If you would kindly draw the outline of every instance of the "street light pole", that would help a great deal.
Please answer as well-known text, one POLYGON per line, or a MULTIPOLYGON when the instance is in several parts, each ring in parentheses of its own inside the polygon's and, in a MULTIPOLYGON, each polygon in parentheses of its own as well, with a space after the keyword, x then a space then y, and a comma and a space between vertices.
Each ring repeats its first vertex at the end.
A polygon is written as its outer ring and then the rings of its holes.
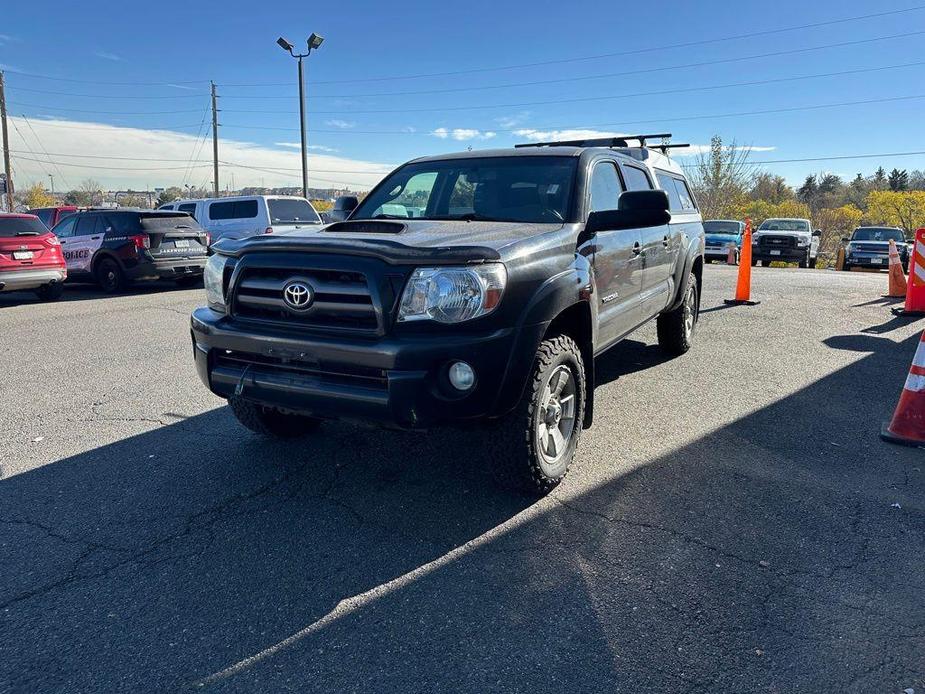
POLYGON ((308 198, 308 169, 307 146, 307 135, 305 106, 304 85, 303 56, 299 55, 298 60, 299 99, 300 115, 301 147, 302 187, 304 197, 308 198))
POLYGON ((302 188, 303 196, 308 198, 308 171, 306 111, 304 77, 303 59, 308 57, 313 49, 318 49, 324 40, 322 36, 312 33, 307 41, 308 51, 303 54, 297 54, 293 52, 294 45, 281 36, 276 42, 293 57, 297 59, 298 65, 299 102, 300 110, 302 188))

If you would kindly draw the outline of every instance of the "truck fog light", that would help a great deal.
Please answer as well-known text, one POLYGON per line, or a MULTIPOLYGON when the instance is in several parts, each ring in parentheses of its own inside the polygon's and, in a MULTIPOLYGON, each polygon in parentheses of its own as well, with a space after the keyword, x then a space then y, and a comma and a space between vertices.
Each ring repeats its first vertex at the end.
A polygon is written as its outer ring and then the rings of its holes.
POLYGON ((448 372, 449 379, 454 388, 461 391, 466 391, 472 388, 475 382, 475 374, 473 368, 468 364, 461 361, 452 363, 448 372))

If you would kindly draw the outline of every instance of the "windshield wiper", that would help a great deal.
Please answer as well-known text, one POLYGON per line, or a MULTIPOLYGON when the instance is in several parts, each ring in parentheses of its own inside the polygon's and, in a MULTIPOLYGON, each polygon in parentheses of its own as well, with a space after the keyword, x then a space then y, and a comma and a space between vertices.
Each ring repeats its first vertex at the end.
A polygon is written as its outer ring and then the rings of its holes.
POLYGON ((381 213, 380 214, 374 215, 371 219, 409 219, 404 216, 381 213))

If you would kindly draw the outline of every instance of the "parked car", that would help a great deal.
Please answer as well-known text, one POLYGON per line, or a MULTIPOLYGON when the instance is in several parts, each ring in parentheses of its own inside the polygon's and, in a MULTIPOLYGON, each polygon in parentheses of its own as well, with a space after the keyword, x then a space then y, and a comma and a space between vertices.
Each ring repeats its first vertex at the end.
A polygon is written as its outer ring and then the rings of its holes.
POLYGON ((743 222, 732 220, 708 220, 704 222, 705 240, 705 258, 707 262, 715 260, 725 262, 728 257, 728 250, 730 245, 735 246, 735 261, 738 265, 745 226, 743 222))
POLYGON ((56 224, 68 216, 77 213, 82 208, 72 205, 56 206, 30 209, 28 213, 38 217, 45 225, 48 229, 52 229, 56 224))
POLYGON ((821 231, 812 229, 810 220, 791 218, 771 218, 762 222, 752 236, 752 265, 759 263, 767 265, 774 261, 797 262, 800 268, 815 267, 817 259, 821 231))
POLYGON ((904 272, 908 272, 909 259, 911 249, 906 240, 903 230, 895 227, 857 227, 849 239, 844 237, 843 241, 847 243, 843 270, 849 270, 854 267, 887 269, 889 265, 889 241, 893 240, 896 244, 902 266, 904 272))
POLYGON ((54 231, 62 245, 70 280, 96 281, 104 291, 112 293, 124 290, 131 282, 164 279, 173 280, 181 284, 193 284, 200 281, 207 256, 207 235, 195 220, 186 213, 123 208, 81 212, 66 218, 55 227, 54 231))
POLYGON ((493 422, 492 457, 503 480, 544 493, 562 481, 573 458, 582 428, 592 424, 596 357, 654 317, 660 346, 670 355, 683 355, 692 345, 699 312, 704 246, 703 222, 681 167, 656 150, 610 138, 441 155, 412 160, 389 175, 353 210, 348 220, 314 231, 217 242, 204 274, 207 304, 191 314, 195 365, 205 385, 228 402, 242 425, 262 434, 285 437, 308 433, 322 417, 354 419, 407 428, 425 428, 445 423, 493 422), (423 215, 408 216, 403 208, 423 208, 423 215))
POLYGON ((67 276, 67 271, 60 245, 56 237, 35 215, 0 213, 0 291, 33 290, 41 300, 49 301, 59 299, 63 290, 63 283, 67 276))
POLYGON ((267 196, 260 195, 192 200, 178 200, 157 208, 164 210, 178 210, 189 214, 201 224, 210 234, 212 242, 224 238, 239 239, 257 235, 286 233, 306 227, 319 228, 322 224, 321 218, 306 198, 291 196, 267 196))

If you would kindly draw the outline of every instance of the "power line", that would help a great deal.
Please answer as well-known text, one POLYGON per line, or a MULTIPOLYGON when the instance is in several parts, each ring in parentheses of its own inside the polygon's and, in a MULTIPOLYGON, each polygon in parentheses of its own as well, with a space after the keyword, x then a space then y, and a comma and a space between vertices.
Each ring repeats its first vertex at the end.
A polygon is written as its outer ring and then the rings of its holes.
MULTIPOLYGON (((61 166, 67 166, 79 168, 126 171, 169 171, 184 170, 188 167, 183 166, 177 167, 158 167, 150 168, 128 167, 97 166, 88 164, 61 162, 61 166)), ((39 163, 43 163, 42 159, 35 159, 18 155, 14 158, 24 161, 31 161, 39 163)), ((211 163, 210 164, 197 165, 191 168, 197 168, 210 167, 211 163)))
MULTIPOLYGON (((837 155, 833 156, 769 160, 751 161, 747 164, 754 165, 776 164, 783 163, 794 163, 826 161, 857 159, 899 157, 925 155, 925 150, 920 151, 915 151, 884 153, 837 155)), ((685 164, 684 167, 689 168, 696 165, 685 164)))
MULTIPOLYGON (((42 127, 54 127, 70 129, 108 131, 114 129, 140 129, 133 126, 111 125, 100 125, 94 122, 86 123, 79 121, 72 121, 67 124, 41 119, 42 127)), ((194 123, 192 124, 160 126, 147 126, 142 129, 148 132, 158 130, 168 131, 195 128, 200 127, 194 123)))
MULTIPOLYGON (((734 63, 765 58, 805 53, 841 47, 854 46, 869 43, 906 38, 925 34, 925 30, 905 33, 801 48, 706 61, 591 75, 502 84, 422 90, 341 94, 316 94, 310 97, 311 101, 324 98, 365 98, 389 96, 406 96, 506 89, 533 86, 546 86, 552 84, 567 83, 653 73, 674 70, 734 63)), ((297 98, 290 95, 269 95, 265 96, 232 94, 225 97, 236 99, 283 99, 287 100, 297 98)))
MULTIPOLYGON (((464 111, 500 108, 514 108, 528 106, 553 105, 571 103, 613 100, 647 96, 666 95, 751 86, 756 86, 805 80, 892 70, 925 65, 925 60, 916 62, 815 74, 712 85, 689 87, 677 87, 672 89, 625 93, 614 95, 584 97, 526 102, 419 108, 413 110, 418 113, 425 112, 464 111)), ((316 115, 406 113, 408 109, 351 109, 347 111, 337 111, 317 110, 310 112, 316 115)), ((292 115, 278 110, 258 110, 236 109, 234 113, 266 113, 292 115)))
POLYGON ((95 110, 75 109, 67 107, 26 103, 17 101, 15 106, 49 110, 54 110, 78 113, 105 115, 162 115, 173 114, 200 113, 199 109, 176 110, 160 111, 113 111, 95 110))
MULTIPOLYGON (((821 21, 816 22, 686 42, 653 46, 599 54, 525 63, 437 72, 321 81, 315 79, 312 84, 339 84, 393 81, 506 71, 518 69, 597 60, 607 58, 644 54, 778 34, 842 24, 910 13, 925 9, 925 4, 911 7, 821 21)), ((209 79, 187 80, 169 80, 149 82, 129 81, 104 81, 55 76, 6 68, 5 73, 36 79, 83 84, 114 86, 158 86, 185 89, 189 85, 208 85, 209 79)), ((225 87, 267 87, 290 86, 291 82, 265 82, 261 83, 224 83, 225 87)))
POLYGON ((61 92, 57 90, 45 90, 16 86, 15 90, 44 94, 51 94, 60 97, 101 98, 132 99, 191 99, 199 98, 208 92, 197 92, 193 94, 171 95, 137 95, 111 94, 93 94, 71 93, 61 92))
POLYGON ((26 123, 36 140, 39 146, 45 154, 49 161, 58 173, 63 184, 68 187, 70 187, 63 173, 58 166, 58 164, 53 160, 48 152, 26 116, 23 113, 22 118, 26 123))
MULTIPOLYGON (((313 84, 336 84, 361 83, 455 76, 459 75, 503 71, 523 68, 540 67, 559 64, 588 61, 606 58, 628 56, 680 48, 684 48, 734 40, 751 38, 858 21, 912 12, 925 9, 925 4, 912 7, 837 19, 728 36, 673 44, 664 44, 657 46, 579 57, 557 59, 527 63, 498 66, 406 75, 321 81, 313 79, 313 84)), ((228 87, 250 87, 289 86, 289 82, 281 83, 235 84, 227 83, 222 86, 228 87)))
MULTIPOLYGON (((614 128, 619 126, 687 121, 806 111, 851 106, 885 103, 921 99, 925 98, 925 94, 870 99, 793 107, 683 116, 674 115, 599 124, 520 126, 512 128, 499 128, 491 125, 483 127, 472 127, 481 132, 510 133, 519 133, 523 131, 569 130, 578 129, 614 128)), ((379 135, 402 135, 433 136, 433 130, 410 131, 406 130, 375 130, 309 129, 309 132, 320 133, 379 135)), ((241 125, 231 123, 224 127, 255 130, 298 131, 298 128, 241 125)))

